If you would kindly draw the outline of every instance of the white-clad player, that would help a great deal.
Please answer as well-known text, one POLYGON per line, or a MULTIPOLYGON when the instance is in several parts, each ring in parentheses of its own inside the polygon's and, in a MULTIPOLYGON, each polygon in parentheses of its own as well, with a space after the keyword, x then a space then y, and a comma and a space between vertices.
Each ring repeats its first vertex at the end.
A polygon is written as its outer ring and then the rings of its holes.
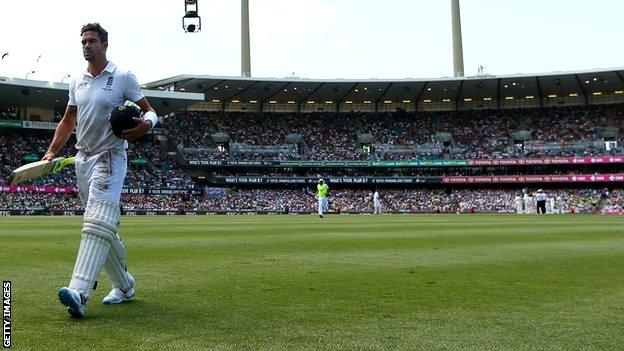
POLYGON ((514 199, 514 201, 516 209, 516 213, 519 214, 523 214, 523 200, 521 196, 517 194, 514 199))
POLYGON ((524 193, 523 198, 524 208, 524 212, 525 214, 529 214, 532 213, 531 210, 532 204, 532 200, 529 195, 528 193, 524 193))
POLYGON ((78 151, 75 164, 79 193, 85 208, 81 240, 73 272, 69 286, 60 289, 58 295, 61 302, 73 317, 82 317, 85 313, 85 304, 90 298, 100 271, 104 267, 114 289, 101 301, 105 304, 115 304, 131 298, 135 292, 134 278, 126 270, 126 250, 118 234, 120 215, 120 199, 122 187, 127 168, 127 140, 136 140, 148 132, 157 122, 156 114, 144 96, 134 75, 117 67, 106 58, 108 43, 108 33, 97 23, 91 23, 82 27, 81 32, 83 55, 88 63, 87 70, 75 77, 70 84, 68 105, 64 117, 58 125, 52 142, 43 159, 52 161, 76 128, 76 147, 78 151), (127 100, 136 103, 145 113, 143 119, 136 119, 137 127, 123 132, 122 139, 114 135, 108 118, 114 108, 124 104, 127 100))
POLYGON ((373 194, 373 200, 374 214, 381 214, 382 208, 379 192, 376 189, 375 192, 373 194))
POLYGON ((557 195, 556 200, 556 213, 559 214, 564 214, 565 208, 565 206, 563 198, 561 195, 557 195))

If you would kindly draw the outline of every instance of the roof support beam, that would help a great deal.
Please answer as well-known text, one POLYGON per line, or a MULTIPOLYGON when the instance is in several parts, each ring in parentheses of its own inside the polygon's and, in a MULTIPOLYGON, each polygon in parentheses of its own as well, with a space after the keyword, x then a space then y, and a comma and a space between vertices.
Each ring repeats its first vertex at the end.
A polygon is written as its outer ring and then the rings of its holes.
POLYGON ((266 98, 263 100, 262 100, 260 108, 261 108, 261 112, 264 112, 264 104, 275 96, 289 86, 292 82, 288 82, 282 86, 278 89, 277 88, 276 92, 270 95, 266 98))
POLYGON ((225 80, 221 80, 215 84, 212 85, 206 89, 201 92, 204 94, 205 94, 210 90, 219 85, 227 81, 225 80))
POLYGON ((225 111, 225 104, 229 101, 233 100, 236 97, 243 93, 250 88, 255 85, 259 83, 259 81, 257 81, 253 83, 242 89, 230 96, 224 99, 223 100, 223 111, 225 111))
POLYGON ((392 82, 390 82, 383 91, 381 95, 379 97, 375 102, 375 109, 377 113, 379 109, 379 102, 383 100, 383 98, 394 83, 392 82))
POLYGON ((465 80, 463 78, 460 82, 460 84, 457 93, 455 97, 456 111, 459 111, 459 100, 461 96, 461 93, 464 83, 465 80))
POLYGON ((579 74, 574 74, 574 76, 582 92, 584 98, 585 106, 585 107, 589 106, 587 93, 578 75, 579 74))
POLYGON ((340 113, 340 104, 360 83, 355 83, 347 92, 347 93, 342 96, 337 102, 337 113, 340 113))
POLYGON ((174 82, 173 81, 172 85, 167 86, 167 88, 165 90, 172 86, 173 86, 174 91, 175 91, 177 87, 192 80, 192 78, 188 78, 190 79, 185 79, 180 81, 174 82))
POLYGON ((298 101, 299 111, 297 112, 301 113, 301 106, 305 101, 306 103, 307 99, 320 89, 320 88, 326 84, 326 82, 323 82, 313 89, 312 90, 312 91, 300 100, 298 101))
POLYGON ((415 108, 415 112, 419 111, 418 110, 418 108, 419 102, 426 88, 429 83, 428 80, 422 87, 419 92, 415 99, 415 104, 416 102, 415 108))
POLYGON ((621 74, 617 71, 615 71, 615 73, 622 82, 623 83, 624 83, 624 79, 621 74))
POLYGON ((500 110, 501 104, 501 78, 497 79, 497 87, 496 96, 497 106, 497 110, 500 110))
POLYGON ((536 82, 538 90, 538 94, 540 103, 540 108, 542 108, 544 107, 543 94, 541 85, 540 81, 539 76, 536 76, 536 82))

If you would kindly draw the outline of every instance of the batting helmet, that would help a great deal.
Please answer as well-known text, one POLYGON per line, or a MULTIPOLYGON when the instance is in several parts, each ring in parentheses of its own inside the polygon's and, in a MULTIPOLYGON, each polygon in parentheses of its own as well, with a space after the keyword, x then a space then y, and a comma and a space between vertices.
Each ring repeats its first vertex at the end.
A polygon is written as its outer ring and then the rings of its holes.
POLYGON ((140 110, 133 106, 123 105, 115 108, 112 110, 110 118, 110 122, 113 132, 113 134, 120 138, 121 138, 123 131, 136 127, 137 123, 133 118, 140 118, 140 110))

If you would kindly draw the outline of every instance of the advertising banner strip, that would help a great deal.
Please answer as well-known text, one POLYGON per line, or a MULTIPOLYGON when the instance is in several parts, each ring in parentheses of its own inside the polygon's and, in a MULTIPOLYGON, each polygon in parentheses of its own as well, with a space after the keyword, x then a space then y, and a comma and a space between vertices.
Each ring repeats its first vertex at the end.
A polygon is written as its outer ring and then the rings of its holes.
POLYGON ((231 161, 209 160, 189 160, 187 165, 194 166, 219 166, 242 167, 366 167, 452 167, 483 166, 520 166, 543 165, 579 165, 602 164, 615 164, 624 163, 624 156, 599 156, 595 157, 571 157, 549 158, 483 159, 455 160, 424 160, 402 161, 231 161))
POLYGON ((575 183, 610 182, 624 182, 624 174, 581 174, 577 175, 538 175, 516 176, 472 176, 468 177, 460 176, 451 176, 442 178, 442 183, 449 184, 486 184, 517 183, 521 184, 528 183, 575 183))

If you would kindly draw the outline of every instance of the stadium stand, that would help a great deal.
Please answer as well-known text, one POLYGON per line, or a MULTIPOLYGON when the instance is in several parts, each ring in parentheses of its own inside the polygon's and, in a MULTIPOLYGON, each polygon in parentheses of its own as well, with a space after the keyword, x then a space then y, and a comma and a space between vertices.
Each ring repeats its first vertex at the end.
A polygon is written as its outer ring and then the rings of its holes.
MULTIPOLYGON (((624 213, 624 160, 623 156, 624 105, 615 103, 601 105, 589 104, 583 104, 524 108, 428 110, 359 111, 253 112, 202 109, 200 104, 190 109, 170 108, 158 132, 130 145, 128 152, 128 171, 124 184, 123 205, 126 211, 185 213, 194 212, 314 212, 316 204, 313 187, 319 176, 329 180, 331 212, 372 212, 371 191, 376 188, 382 191, 385 212, 515 212, 514 198, 525 189, 545 188, 552 198, 562 197, 567 212, 582 213, 591 212, 624 213)), ((22 116, 23 108, 4 107, 0 111, 0 183, 0 210, 24 214, 81 212, 82 204, 75 190, 75 176, 72 169, 12 187, 5 186, 11 171, 23 164, 41 159, 53 135, 53 123, 58 122, 60 99, 50 97, 55 107, 42 127, 36 127, 22 116)), ((73 137, 60 153, 67 156, 75 154, 73 137)), ((65 96, 65 91, 56 88, 54 94, 65 96)), ((161 101, 162 107, 174 100, 161 101)))
POLYGON ((347 113, 338 115, 333 113, 289 114, 222 113, 193 111, 168 120, 167 127, 173 139, 184 149, 185 157, 190 159, 237 160, 406 160, 427 158, 432 159, 464 159, 524 157, 612 155, 622 153, 621 147, 605 150, 604 141, 617 140, 623 129, 624 111, 622 105, 580 107, 558 107, 535 109, 483 110, 452 112, 392 113, 347 113), (301 145, 295 147, 285 138, 289 133, 302 136, 301 145), (212 135, 222 133, 229 141, 221 143, 220 150, 212 135), (358 141, 359 135, 371 135, 374 141, 369 145, 358 141), (615 131, 613 138, 608 133, 609 129, 615 131), (517 136, 525 131, 526 137, 517 136))

